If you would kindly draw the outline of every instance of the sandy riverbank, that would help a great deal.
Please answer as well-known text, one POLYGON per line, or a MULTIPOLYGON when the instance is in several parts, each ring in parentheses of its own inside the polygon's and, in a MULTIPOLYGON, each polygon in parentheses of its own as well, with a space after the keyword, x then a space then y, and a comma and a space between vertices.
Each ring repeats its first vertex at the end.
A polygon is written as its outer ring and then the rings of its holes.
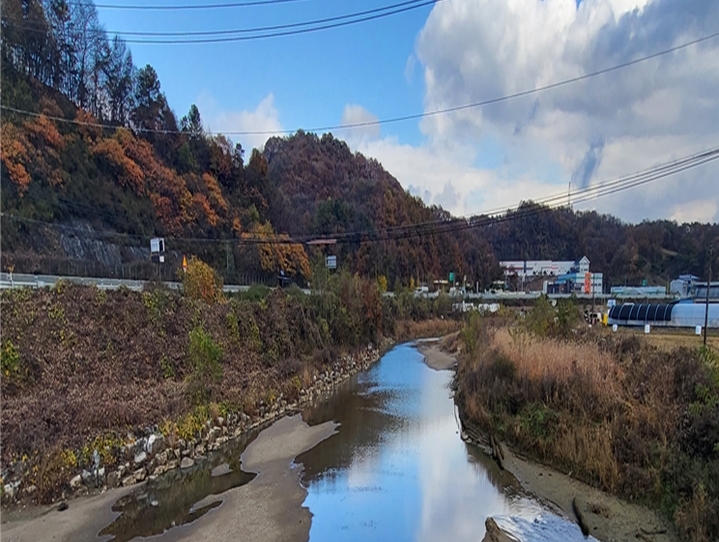
POLYGON ((440 343, 438 342, 420 342, 417 344, 417 348, 423 355, 425 359, 425 363, 431 368, 435 370, 447 370, 455 368, 457 362, 456 358, 441 350, 440 343))
MULTIPOLYGON (((302 506, 307 491, 299 483, 300 470, 292 463, 295 457, 336 433, 336 424, 329 422, 311 428, 298 415, 281 419, 265 430, 248 446, 242 456, 242 470, 259 474, 250 483, 230 490, 219 496, 211 496, 197 504, 196 508, 221 499, 222 505, 210 511, 192 524, 171 530, 153 539, 160 541, 202 540, 225 541, 282 541, 308 540, 311 517, 310 511, 302 506)), ((9 518, 0 531, 3 542, 75 541, 98 540, 97 533, 118 515, 109 509, 117 499, 139 486, 107 491, 100 495, 71 501, 69 509, 62 512, 57 511, 57 507, 36 510, 31 519, 9 518)))

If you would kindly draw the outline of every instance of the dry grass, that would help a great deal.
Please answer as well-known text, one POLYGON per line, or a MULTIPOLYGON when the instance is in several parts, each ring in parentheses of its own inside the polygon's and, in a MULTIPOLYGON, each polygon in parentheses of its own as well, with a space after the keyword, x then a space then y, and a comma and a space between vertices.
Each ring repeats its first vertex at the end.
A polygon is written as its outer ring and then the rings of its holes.
POLYGON ((514 333, 507 327, 498 329, 493 335, 490 347, 513 364, 519 377, 530 381, 539 382, 550 380, 554 382, 571 382, 579 378, 586 388, 581 390, 568 390, 582 394, 588 389, 596 390, 601 396, 613 402, 620 395, 624 378, 624 372, 614 361, 611 355, 598 349, 595 344, 583 343, 572 343, 549 338, 537 339, 521 329, 515 328, 514 333))
MULTIPOLYGON (((671 351, 679 347, 694 348, 701 346, 703 342, 703 337, 696 335, 693 329, 669 329, 653 328, 650 334, 644 334, 643 329, 623 328, 616 333, 621 338, 631 336, 640 337, 642 341, 665 351, 671 351)), ((707 338, 708 345, 719 351, 719 333, 713 330, 711 330, 707 338)))
POLYGON ((434 318, 420 321, 410 320, 400 320, 395 323, 395 339, 398 341, 405 341, 414 339, 436 337, 441 337, 456 332, 462 326, 460 321, 449 319, 434 318))
POLYGON ((684 540, 714 540, 719 536, 719 357, 715 353, 683 348, 665 349, 634 333, 576 334, 573 339, 538 338, 519 325, 498 324, 487 318, 470 322, 460 334, 464 347, 454 384, 461 413, 475 424, 504 438, 525 453, 598 487, 631 499, 660 506, 673 518, 684 540))

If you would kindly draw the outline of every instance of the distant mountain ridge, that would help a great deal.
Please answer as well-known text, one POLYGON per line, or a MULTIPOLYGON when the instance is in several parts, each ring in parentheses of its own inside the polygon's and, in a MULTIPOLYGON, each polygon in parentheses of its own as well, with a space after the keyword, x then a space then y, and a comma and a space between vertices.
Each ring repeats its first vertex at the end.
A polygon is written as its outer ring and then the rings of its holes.
POLYGON ((705 274, 708 243, 719 236, 719 225, 654 221, 631 225, 609 216, 566 209, 547 209, 528 202, 501 218, 480 220, 482 227, 441 230, 452 218, 448 212, 409 194, 377 160, 352 152, 346 143, 327 133, 320 136, 300 131, 291 136, 269 138, 262 151, 254 149, 246 157, 244 148, 223 136, 205 133, 199 109, 193 105, 179 121, 162 91, 158 74, 151 66, 135 68, 130 51, 121 39, 105 37, 92 2, 69 3, 63 11, 58 3, 10 0, 2 9, 2 143, 2 268, 30 272, 133 274, 176 273, 182 254, 196 254, 217 269, 228 282, 243 280, 271 280, 280 270, 303 284, 311 278, 311 262, 318 266, 324 255, 337 255, 340 266, 366 276, 386 278, 390 288, 446 279, 451 271, 460 281, 486 288, 502 274, 497 261, 524 259, 571 259, 587 254, 594 270, 605 274, 605 284, 666 283, 680 273, 705 274), (166 266, 153 266, 148 257, 149 238, 163 235, 169 243, 166 266), (291 241, 316 236, 341 237, 344 243, 318 249, 291 241), (64 32, 67 21, 81 23, 93 31, 75 34, 64 32), (386 230, 402 227, 400 234, 386 235, 386 230))

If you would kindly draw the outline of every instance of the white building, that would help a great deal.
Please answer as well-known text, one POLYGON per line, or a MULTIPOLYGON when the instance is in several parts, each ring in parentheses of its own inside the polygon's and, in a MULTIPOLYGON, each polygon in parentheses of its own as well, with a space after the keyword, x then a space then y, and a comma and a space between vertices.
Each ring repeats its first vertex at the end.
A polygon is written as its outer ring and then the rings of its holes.
POLYGON ((529 278, 543 276, 554 276, 554 277, 571 273, 577 273, 584 274, 589 272, 589 268, 590 260, 584 255, 580 260, 574 261, 529 260, 517 261, 501 261, 499 265, 503 268, 505 277, 511 276, 515 274, 519 277, 529 278))

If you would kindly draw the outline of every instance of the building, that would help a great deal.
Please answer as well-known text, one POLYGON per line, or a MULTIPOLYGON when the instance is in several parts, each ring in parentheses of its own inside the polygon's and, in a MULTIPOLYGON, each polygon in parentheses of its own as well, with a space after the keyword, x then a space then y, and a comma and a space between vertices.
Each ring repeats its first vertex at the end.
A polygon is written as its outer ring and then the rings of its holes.
POLYGON ((587 271, 583 273, 577 272, 564 274, 559 276, 553 282, 545 284, 545 293, 550 294, 601 294, 603 291, 603 273, 592 273, 587 271))
POLYGON ((667 293, 666 288, 662 286, 614 286, 616 287, 611 287, 610 292, 613 297, 629 297, 633 298, 652 297, 666 297, 667 293))
POLYGON ((671 281, 670 286, 670 295, 675 295, 682 299, 686 299, 690 298, 693 286, 698 281, 698 277, 691 275, 680 275, 678 279, 671 281))
POLYGON ((707 310, 706 303, 676 302, 669 304, 636 304, 630 303, 613 306, 609 311, 608 320, 608 325, 637 326, 644 326, 648 324, 652 327, 676 327, 695 328, 704 326, 704 320, 706 315, 708 328, 719 328, 719 303, 710 303, 707 310))
POLYGON ((516 275, 521 278, 529 278, 543 276, 558 276, 568 274, 573 272, 584 273, 588 272, 590 261, 585 255, 581 259, 574 261, 531 260, 509 261, 501 261, 499 265, 503 268, 505 277, 516 275))
MULTIPOLYGON (((682 300, 693 300, 697 302, 705 302, 707 293, 707 282, 699 282, 697 277, 693 275, 680 275, 678 279, 674 280, 670 283, 670 294, 677 296, 682 300)), ((719 282, 711 281, 709 288, 709 295, 710 301, 719 301, 719 282)))

